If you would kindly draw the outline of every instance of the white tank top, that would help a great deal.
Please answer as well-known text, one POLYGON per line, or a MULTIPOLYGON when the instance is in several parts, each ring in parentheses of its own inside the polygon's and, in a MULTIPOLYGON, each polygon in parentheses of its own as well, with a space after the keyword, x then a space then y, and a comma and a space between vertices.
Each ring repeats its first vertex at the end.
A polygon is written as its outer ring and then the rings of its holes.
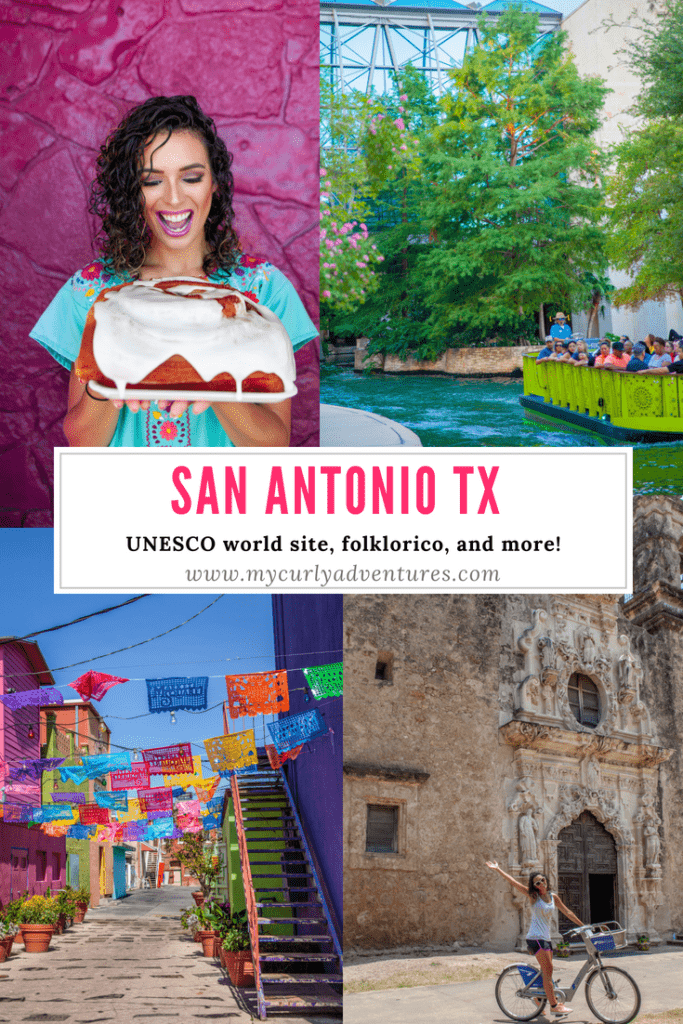
POLYGON ((527 935, 527 939, 542 939, 550 941, 551 937, 550 929, 552 924, 553 914, 555 908, 553 895, 550 893, 550 901, 545 903, 539 895, 532 906, 531 922, 527 935))

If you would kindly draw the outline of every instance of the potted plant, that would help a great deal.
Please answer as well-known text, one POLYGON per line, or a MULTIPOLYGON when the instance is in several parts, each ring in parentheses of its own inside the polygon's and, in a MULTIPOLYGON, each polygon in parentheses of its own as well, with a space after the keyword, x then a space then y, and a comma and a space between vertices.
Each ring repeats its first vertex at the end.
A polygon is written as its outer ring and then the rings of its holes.
POLYGON ((56 898, 37 895, 23 901, 20 928, 25 947, 27 953, 47 951, 59 916, 59 910, 56 898))
POLYGON ((216 857, 207 845, 207 833, 203 831, 193 835, 187 833, 177 851, 177 857, 197 881, 200 886, 200 890, 191 892, 198 906, 202 906, 210 894, 217 879, 222 876, 223 868, 220 856, 216 857))
POLYGON ((232 983, 237 987, 250 987, 253 983, 253 974, 252 957, 247 919, 247 912, 243 910, 231 916, 229 926, 222 932, 221 936, 225 965, 232 983))
POLYGON ((60 934, 66 929, 69 921, 73 919, 78 912, 74 891, 68 886, 64 889, 59 891, 56 897, 59 910, 59 916, 57 926, 57 933, 60 934))
POLYGON ((73 915, 74 923, 82 923, 90 904, 90 889, 85 886, 80 886, 75 892, 75 905, 76 913, 73 915))
POLYGON ((10 956, 11 950, 15 935, 19 933, 20 929, 18 924, 3 917, 0 921, 0 962, 2 962, 10 956))
POLYGON ((570 955, 569 943, 566 940, 562 939, 557 942, 555 949, 555 952, 558 957, 563 958, 568 958, 570 955))
POLYGON ((650 938, 648 934, 642 934, 637 937, 637 948, 640 950, 645 951, 649 950, 650 946, 650 938))
POLYGON ((185 929, 191 931, 194 941, 199 941, 198 937, 199 923, 199 918, 197 914, 197 906, 194 906, 182 912, 181 917, 181 926, 185 929))
POLYGON ((203 951, 203 955, 209 957, 214 956, 215 934, 209 910, 203 906, 196 906, 195 913, 198 923, 197 931, 195 936, 196 940, 202 943, 203 951))

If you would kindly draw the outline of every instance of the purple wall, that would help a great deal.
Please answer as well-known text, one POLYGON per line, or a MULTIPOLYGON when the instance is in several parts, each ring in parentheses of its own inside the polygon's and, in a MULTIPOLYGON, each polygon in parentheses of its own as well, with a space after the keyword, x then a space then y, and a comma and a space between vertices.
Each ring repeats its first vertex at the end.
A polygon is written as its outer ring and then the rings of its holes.
POLYGON ((336 923, 341 929, 343 886, 342 840, 342 763, 343 747, 342 698, 314 699, 308 690, 305 678, 299 668, 341 661, 343 656, 343 598, 339 595, 273 595, 273 609, 276 667, 287 669, 290 689, 290 714, 296 714, 315 709, 320 711, 332 732, 308 744, 296 760, 286 762, 284 768, 309 841, 313 847, 336 914, 336 923))
MULTIPOLYGON (((318 204, 318 7, 315 0, 81 0, 56 0, 50 5, 26 0, 6 7, 0 31, 4 50, 11 55, 0 67, 0 199, 3 226, 0 230, 0 294, 3 298, 2 474, 5 493, 0 496, 0 526, 52 526, 52 447, 66 444, 61 429, 65 408, 67 375, 27 334, 65 279, 92 260, 93 224, 86 211, 87 191, 99 145, 130 107, 156 94, 194 93, 234 154, 238 227, 245 251, 271 260, 290 277, 317 323, 318 277, 317 244, 318 204)), ((294 400, 292 444, 318 445, 318 353, 315 345, 308 345, 297 355, 299 396, 294 400)))

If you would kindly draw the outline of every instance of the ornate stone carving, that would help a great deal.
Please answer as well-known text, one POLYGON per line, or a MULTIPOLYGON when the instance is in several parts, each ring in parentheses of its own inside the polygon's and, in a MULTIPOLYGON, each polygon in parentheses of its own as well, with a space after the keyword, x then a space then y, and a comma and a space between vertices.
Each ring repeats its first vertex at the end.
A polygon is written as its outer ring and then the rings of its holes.
POLYGON ((518 822, 519 841, 520 851, 520 860, 523 868, 532 867, 537 863, 538 854, 537 849, 537 839, 539 831, 539 826, 534 816, 533 810, 530 806, 526 812, 519 817, 518 822))

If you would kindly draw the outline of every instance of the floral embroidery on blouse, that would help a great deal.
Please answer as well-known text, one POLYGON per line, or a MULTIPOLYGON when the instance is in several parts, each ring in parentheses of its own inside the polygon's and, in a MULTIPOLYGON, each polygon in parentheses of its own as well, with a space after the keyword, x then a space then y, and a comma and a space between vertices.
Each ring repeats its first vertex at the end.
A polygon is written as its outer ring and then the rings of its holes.
POLYGON ((190 423, 189 409, 180 417, 170 417, 168 410, 159 410, 154 402, 147 412, 146 427, 147 447, 158 446, 171 447, 184 446, 191 446, 190 423))

